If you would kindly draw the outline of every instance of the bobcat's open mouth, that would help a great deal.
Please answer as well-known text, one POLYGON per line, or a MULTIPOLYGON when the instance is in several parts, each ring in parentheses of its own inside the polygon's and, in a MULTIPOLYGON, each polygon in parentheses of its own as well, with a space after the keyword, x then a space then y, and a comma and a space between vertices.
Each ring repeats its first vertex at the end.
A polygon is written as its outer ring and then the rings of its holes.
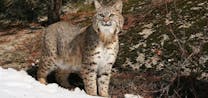
POLYGON ((113 34, 115 32, 116 26, 115 22, 111 21, 107 21, 107 22, 102 21, 98 23, 98 27, 100 32, 107 34, 113 34))
POLYGON ((102 22, 102 25, 105 26, 112 26, 112 22, 102 22))

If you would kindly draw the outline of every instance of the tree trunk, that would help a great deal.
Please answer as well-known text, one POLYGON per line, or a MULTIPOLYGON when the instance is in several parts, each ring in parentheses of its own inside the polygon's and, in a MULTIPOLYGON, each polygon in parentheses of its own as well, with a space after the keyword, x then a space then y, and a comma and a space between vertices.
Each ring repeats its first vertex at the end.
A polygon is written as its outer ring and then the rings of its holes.
POLYGON ((60 11, 62 4, 62 0, 49 0, 49 1, 48 5, 49 3, 48 7, 48 23, 51 24, 60 20, 60 15, 61 9, 60 11))

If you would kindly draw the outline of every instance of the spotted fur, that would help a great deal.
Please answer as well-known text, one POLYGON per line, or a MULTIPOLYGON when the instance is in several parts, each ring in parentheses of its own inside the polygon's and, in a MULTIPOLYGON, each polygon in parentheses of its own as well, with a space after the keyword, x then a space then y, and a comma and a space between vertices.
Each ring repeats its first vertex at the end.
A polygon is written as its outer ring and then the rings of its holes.
POLYGON ((84 82, 85 90, 88 94, 93 95, 108 96, 108 92, 109 84, 111 73, 112 66, 116 59, 119 47, 118 34, 121 30, 123 26, 124 20, 121 14, 122 8, 122 1, 118 0, 114 5, 110 6, 102 6, 99 2, 95 0, 94 2, 96 10, 96 13, 93 18, 93 22, 91 26, 90 26, 84 30, 80 30, 78 26, 71 25, 70 23, 64 22, 60 22, 50 25, 45 31, 42 41, 42 53, 41 64, 38 71, 37 76, 38 74, 38 80, 42 83, 47 83, 46 78, 48 74, 52 71, 56 70, 56 79, 61 85, 66 87, 70 86, 67 80, 68 75, 71 73, 78 73, 82 78, 84 82))

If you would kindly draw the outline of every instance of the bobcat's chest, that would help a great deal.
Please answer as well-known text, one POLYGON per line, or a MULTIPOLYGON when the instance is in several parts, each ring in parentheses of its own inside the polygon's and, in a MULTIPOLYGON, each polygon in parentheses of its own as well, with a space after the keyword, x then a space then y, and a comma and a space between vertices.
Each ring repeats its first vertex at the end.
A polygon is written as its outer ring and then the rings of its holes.
POLYGON ((98 69, 103 67, 107 67, 110 63, 112 65, 115 61, 117 55, 118 45, 117 47, 117 42, 114 43, 108 46, 104 46, 102 43, 99 45, 98 46, 95 50, 94 54, 95 54, 93 57, 93 61, 98 65, 98 69))

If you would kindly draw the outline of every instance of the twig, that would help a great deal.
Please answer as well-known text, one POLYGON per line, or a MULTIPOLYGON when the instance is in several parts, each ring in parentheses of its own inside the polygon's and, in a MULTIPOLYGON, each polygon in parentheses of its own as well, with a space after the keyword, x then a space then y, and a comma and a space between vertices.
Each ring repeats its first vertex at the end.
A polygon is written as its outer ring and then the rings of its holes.
POLYGON ((175 89, 174 92, 178 98, 182 98, 181 97, 175 89))
MULTIPOLYGON (((169 30, 170 32, 176 40, 177 44, 178 44, 180 49, 182 52, 182 57, 185 53, 184 47, 183 49, 181 42, 180 44, 178 37, 174 34, 173 29, 171 25, 167 25, 169 26, 169 30)), ((166 8, 166 13, 169 13, 168 9, 168 5, 166 1, 165 3, 167 4, 165 4, 166 8)))

